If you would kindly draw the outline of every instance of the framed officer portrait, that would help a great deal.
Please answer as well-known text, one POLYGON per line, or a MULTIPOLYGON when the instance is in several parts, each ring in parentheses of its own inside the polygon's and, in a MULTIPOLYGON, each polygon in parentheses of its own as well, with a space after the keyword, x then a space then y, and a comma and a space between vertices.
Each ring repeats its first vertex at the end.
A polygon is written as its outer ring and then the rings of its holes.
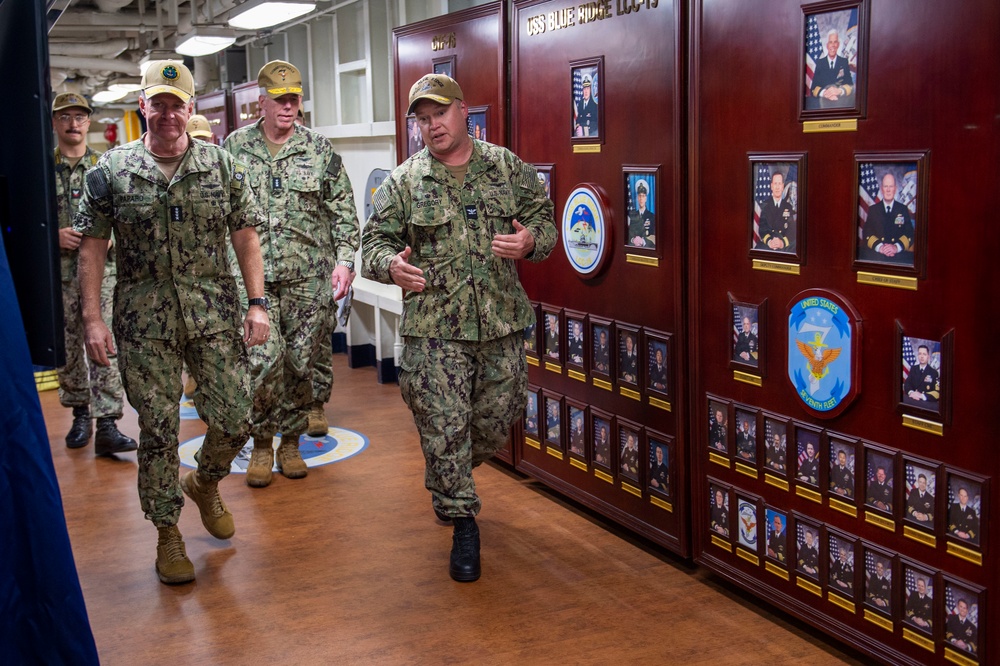
POLYGON ((673 464, 674 438, 658 431, 647 429, 646 434, 649 455, 648 466, 649 471, 647 487, 651 495, 656 495, 666 499, 671 499, 673 486, 671 475, 673 464))
POLYGON ((538 303, 531 301, 530 307, 534 316, 534 322, 528 325, 523 331, 525 352, 530 362, 532 359, 535 361, 534 365, 538 365, 538 351, 539 347, 538 340, 538 328, 537 323, 540 317, 538 303))
POLYGON ((569 454, 581 461, 587 461, 587 453, 586 449, 588 440, 587 421, 587 406, 583 403, 569 397, 565 398, 568 435, 567 435, 569 454))
POLYGON ((618 473, 621 478, 637 484, 640 482, 640 473, 642 456, 639 449, 642 427, 638 424, 621 418, 617 418, 618 434, 617 440, 618 448, 618 473))
POLYGON ((468 107, 467 128, 470 137, 487 142, 488 106, 483 106, 473 107, 468 107))
POLYGON ((736 519, 737 543, 744 548, 755 553, 759 551, 759 534, 758 515, 760 500, 757 496, 737 490, 736 495, 736 519))
POLYGON ((802 33, 799 119, 803 121, 833 118, 853 118, 866 117, 866 104, 869 0, 832 0, 802 6, 802 33))
POLYGON ((410 114, 406 118, 407 144, 407 153, 406 157, 410 157, 420 151, 424 146, 422 135, 414 114, 410 114))
POLYGON ((911 629, 928 636, 934 636, 934 607, 936 574, 929 569, 917 563, 901 557, 901 571, 903 590, 903 613, 902 622, 911 629))
POLYGON ((857 441, 839 434, 828 433, 829 456, 828 463, 829 468, 828 485, 830 495, 840 501, 856 505, 857 491, 856 468, 857 441))
POLYGON ((756 467, 758 458, 757 451, 757 413, 748 408, 737 407, 735 411, 735 424, 737 428, 735 438, 735 460, 749 466, 756 467))
POLYGON ((658 221, 657 213, 659 209, 657 197, 659 189, 659 166, 626 165, 622 167, 623 175, 624 223, 623 236, 627 254, 641 256, 656 257, 658 221))
POLYGON ((457 58, 454 54, 450 56, 442 57, 433 59, 433 73, 438 74, 443 74, 454 79, 456 78, 456 62, 457 58))
POLYGON ((566 335, 564 359, 566 365, 581 373, 585 372, 585 361, 587 349, 587 315, 582 312, 566 309, 564 315, 566 326, 566 335))
POLYGON ((539 422, 540 413, 539 409, 540 401, 540 388, 529 384, 524 417, 524 427, 525 437, 532 438, 537 445, 541 438, 539 422))
POLYGON ((789 547, 787 514, 772 507, 767 507, 765 511, 766 522, 764 527, 765 531, 765 537, 766 557, 784 567, 788 567, 788 559, 789 547))
POLYGON ((764 458, 764 468, 768 473, 781 479, 785 478, 788 470, 787 457, 787 446, 788 422, 782 417, 765 413, 763 420, 764 458))
POLYGON ((820 467, 820 454, 821 430, 809 425, 795 421, 794 425, 795 439, 794 477, 797 483, 813 489, 819 489, 820 467))
POLYGON ((620 385, 638 388, 640 380, 640 371, 643 365, 640 361, 639 340, 639 327, 620 323, 616 323, 617 343, 617 378, 620 385))
POLYGON ((891 618, 893 613, 894 586, 894 559, 891 554, 866 542, 863 542, 864 582, 864 605, 876 611, 881 614, 891 618))
POLYGON ((828 527, 826 540, 827 570, 827 589, 843 597, 854 600, 857 587, 857 580, 855 558, 858 551, 858 538, 828 527))
POLYGON ((984 618, 985 613, 984 594, 983 588, 950 576, 943 576, 944 636, 945 655, 947 660, 949 650, 953 650, 963 657, 971 658, 980 663, 989 663, 981 647, 979 629, 989 627, 984 618))
POLYGON ((988 499, 986 495, 986 479, 967 473, 961 473, 948 469, 946 473, 947 481, 947 515, 946 534, 949 540, 967 548, 984 550, 982 540, 985 533, 986 516, 984 515, 988 506, 988 499))
POLYGON ((732 528, 730 510, 730 487, 726 484, 712 478, 708 477, 709 533, 730 542, 732 528))
POLYGON ((805 205, 806 187, 799 187, 799 183, 805 183, 806 153, 789 154, 750 154, 750 159, 749 253, 752 258, 798 264, 805 263, 805 205))
POLYGON ((555 164, 549 163, 535 163, 534 166, 538 175, 538 179, 544 190, 546 195, 551 201, 555 202, 555 192, 554 188, 555 164))
POLYGON ((570 62, 570 83, 572 114, 572 122, 570 130, 571 142, 576 143, 603 143, 604 131, 604 114, 601 109, 601 92, 604 81, 604 57, 577 60, 570 62))
POLYGON ((895 468, 893 454, 886 449, 872 444, 865 444, 865 476, 864 480, 865 494, 865 506, 888 516, 894 515, 894 488, 895 484, 894 473, 895 468))
POLYGON ((795 522, 795 567, 797 574, 818 582, 820 578, 820 563, 821 535, 819 523, 796 512, 794 516, 795 522))
POLYGON ((936 500, 938 489, 938 465, 907 455, 903 455, 903 484, 905 513, 903 517, 906 522, 916 527, 932 532, 936 532, 936 519, 938 514, 936 500))
POLYGON ((762 304, 754 304, 735 300, 730 292, 729 297, 732 327, 727 333, 729 341, 729 364, 731 368, 744 370, 763 377, 764 360, 762 348, 763 344, 762 336, 764 329, 763 319, 765 312, 762 304))
POLYGON ((710 397, 708 399, 708 447, 710 451, 729 457, 730 452, 729 431, 729 402, 721 399, 710 397))
POLYGON ((938 340, 909 334, 898 319, 896 325, 896 345, 899 350, 898 368, 894 374, 895 393, 899 410, 916 416, 938 420, 945 424, 950 423, 952 366, 954 330, 950 330, 938 340))
POLYGON ((589 315, 591 348, 590 371, 594 377, 602 379, 610 391, 610 381, 613 375, 613 362, 618 355, 611 350, 616 348, 612 337, 613 329, 612 322, 606 319, 599 318, 589 315))
POLYGON ((543 354, 546 360, 553 363, 561 364, 562 360, 561 333, 562 328, 561 324, 562 314, 562 310, 553 306, 542 304, 541 307, 543 327, 542 334, 543 341, 542 348, 543 354))
MULTIPOLYGON (((926 277, 927 199, 927 153, 855 153, 855 181, 857 185, 856 218, 855 226, 857 237, 854 265, 861 281, 871 273, 887 273, 920 278, 926 277)), ((868 281, 874 284, 885 284, 885 281, 868 281)))
POLYGON ((562 400, 562 396, 543 389, 542 394, 543 398, 542 402, 544 417, 544 437, 546 444, 556 449, 563 450, 563 443, 564 439, 562 415, 563 411, 562 400))
POLYGON ((671 356, 669 352, 671 334, 644 328, 642 332, 642 344, 645 373, 644 387, 648 394, 655 394, 665 400, 669 400, 671 396, 670 368, 671 356))
POLYGON ((591 450, 591 464, 595 467, 611 472, 613 463, 612 454, 614 435, 614 417, 608 413, 591 406, 590 408, 592 445, 591 450))

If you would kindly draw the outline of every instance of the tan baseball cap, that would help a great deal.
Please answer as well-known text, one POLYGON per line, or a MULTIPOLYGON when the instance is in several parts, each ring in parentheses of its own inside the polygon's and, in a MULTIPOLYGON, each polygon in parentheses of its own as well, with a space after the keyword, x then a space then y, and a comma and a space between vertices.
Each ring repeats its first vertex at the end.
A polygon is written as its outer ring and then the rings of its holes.
POLYGON ((464 98, 461 88, 455 80, 445 74, 427 74, 414 83, 409 92, 409 98, 408 113, 412 113, 416 103, 423 99, 428 99, 448 106, 456 100, 463 100, 464 98))
POLYGON ((274 60, 264 65, 258 73, 258 86, 265 89, 268 96, 274 99, 287 94, 303 95, 302 77, 300 71, 293 64, 280 60, 274 60))
POLYGON ((151 62, 141 80, 142 90, 147 98, 162 93, 168 93, 176 96, 183 102, 187 102, 194 96, 195 90, 192 73, 182 62, 165 60, 151 62))
POLYGON ((187 133, 193 137, 212 137, 213 134, 209 120, 205 116, 196 114, 191 116, 187 124, 186 129, 187 133))
POLYGON ((91 107, 83 96, 77 93, 61 93, 55 97, 52 106, 52 113, 69 108, 82 108, 90 115, 93 111, 91 107))

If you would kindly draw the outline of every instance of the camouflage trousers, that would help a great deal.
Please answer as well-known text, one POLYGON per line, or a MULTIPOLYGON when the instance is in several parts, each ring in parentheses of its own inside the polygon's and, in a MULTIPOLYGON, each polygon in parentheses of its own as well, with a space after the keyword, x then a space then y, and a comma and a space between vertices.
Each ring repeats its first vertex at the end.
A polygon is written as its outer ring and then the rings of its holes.
POLYGON ((431 491, 435 508, 445 514, 460 517, 477 515, 481 506, 472 473, 473 469, 490 458, 505 445, 512 425, 522 414, 526 404, 527 371, 523 349, 523 335, 519 332, 496 340, 476 342, 406 337, 400 363, 399 381, 402 397, 412 412, 425 458, 425 486, 431 491))
POLYGON ((327 276, 302 280, 265 283, 265 294, 271 306, 269 313, 271 332, 266 343, 250 348, 250 356, 254 393, 251 432, 255 440, 271 438, 279 431, 285 436, 296 437, 306 431, 308 411, 314 399, 314 369, 323 350, 323 338, 329 340, 331 333, 329 312, 333 293, 327 276))
POLYGON ((123 384, 130 403, 137 408, 140 433, 138 453, 138 488, 140 504, 147 519, 158 527, 176 525, 184 500, 179 481, 178 433, 179 429, 179 402, 183 389, 181 375, 182 367, 185 361, 199 385, 194 400, 199 415, 208 427, 201 450, 199 468, 205 478, 218 481, 229 473, 231 463, 248 439, 252 398, 248 353, 241 337, 242 331, 231 330, 203 337, 175 340, 116 338, 123 384))
POLYGON ((332 368, 332 334, 337 325, 337 309, 336 304, 332 299, 332 286, 331 289, 331 300, 329 310, 329 327, 327 333, 320 342, 321 350, 314 366, 313 379, 313 401, 323 404, 329 402, 332 392, 333 377, 332 368))
MULTIPOLYGON (((97 418, 106 417, 121 418, 123 413, 123 395, 121 378, 116 358, 111 358, 111 366, 102 366, 91 361, 85 351, 85 338, 80 299, 79 283, 77 279, 62 283, 65 329, 66 364, 57 370, 60 403, 65 407, 91 406, 91 415, 97 418)), ((114 275, 105 275, 101 291, 101 305, 102 317, 110 329, 112 319, 113 295, 116 280, 114 275)))

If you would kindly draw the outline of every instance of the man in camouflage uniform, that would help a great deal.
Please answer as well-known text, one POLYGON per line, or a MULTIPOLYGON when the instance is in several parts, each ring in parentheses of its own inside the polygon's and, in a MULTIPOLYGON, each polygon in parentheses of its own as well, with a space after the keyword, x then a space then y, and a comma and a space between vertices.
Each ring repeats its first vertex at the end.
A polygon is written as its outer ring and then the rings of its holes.
POLYGON ((152 62, 142 80, 139 108, 147 120, 148 132, 135 141, 106 152, 87 175, 83 198, 74 226, 85 235, 80 248, 80 278, 88 355, 105 366, 116 345, 100 315, 100 284, 110 235, 114 231, 119 263, 113 322, 124 389, 139 413, 138 490, 143 512, 159 530, 156 569, 162 583, 183 583, 195 579, 177 524, 185 492, 198 506, 204 527, 216 538, 228 539, 236 532, 231 514, 219 496, 217 483, 231 471, 229 466, 248 438, 252 395, 247 347, 266 341, 270 325, 263 303, 263 271, 256 228, 259 212, 243 166, 221 148, 191 139, 184 130, 193 109, 194 82, 190 71, 178 61, 152 62), (182 364, 185 360, 199 382, 195 405, 208 428, 196 470, 178 478, 178 438, 182 364), (227 261, 228 230, 251 300, 241 327, 239 295, 227 261))
POLYGON ((505 443, 510 426, 523 412, 526 403, 527 377, 522 329, 534 323, 534 315, 518 278, 516 260, 543 261, 557 241, 552 205, 538 179, 535 169, 504 148, 470 138, 467 132, 468 109, 459 85, 450 77, 430 73, 416 82, 410 90, 408 113, 415 113, 426 147, 394 170, 375 193, 373 212, 365 227, 363 243, 363 275, 384 283, 395 283, 405 290, 401 328, 405 343, 400 362, 400 389, 419 430, 426 464, 425 485, 431 491, 434 509, 439 519, 455 523, 449 574, 457 581, 476 581, 481 573, 479 531, 475 521, 481 505, 472 475, 473 468, 492 457, 505 443))
POLYGON ((248 166, 248 179, 259 196, 266 216, 259 230, 264 264, 265 295, 269 302, 274 329, 268 342, 250 353, 255 394, 251 434, 255 442, 245 481, 252 487, 265 487, 271 482, 273 465, 288 478, 306 477, 307 469, 299 451, 299 437, 306 432, 308 411, 313 402, 313 371, 322 349, 322 340, 331 336, 329 311, 332 299, 344 296, 353 279, 359 229, 351 185, 341 160, 326 137, 294 122, 302 99, 302 80, 298 69, 289 63, 277 60, 265 64, 258 74, 259 102, 263 117, 256 123, 233 132, 225 141, 225 148, 248 166), (283 436, 275 454, 272 439, 279 429, 283 436))
MULTIPOLYGON (((78 250, 82 235, 72 228, 72 216, 81 199, 85 172, 96 164, 100 154, 87 146, 86 139, 92 110, 83 96, 75 93, 62 93, 54 99, 52 111, 58 147, 55 151, 56 194, 59 234, 65 331, 66 364, 58 370, 60 404, 73 409, 74 420, 66 439, 67 448, 85 447, 92 433, 92 417, 97 418, 97 433, 95 439, 95 455, 106 455, 137 450, 136 442, 119 431, 115 422, 123 416, 122 386, 116 359, 107 368, 87 359, 84 352, 84 333, 80 305, 80 291, 77 276, 78 250)), ((112 298, 115 285, 115 264, 113 251, 109 253, 101 292, 101 312, 106 323, 110 323, 112 298)))

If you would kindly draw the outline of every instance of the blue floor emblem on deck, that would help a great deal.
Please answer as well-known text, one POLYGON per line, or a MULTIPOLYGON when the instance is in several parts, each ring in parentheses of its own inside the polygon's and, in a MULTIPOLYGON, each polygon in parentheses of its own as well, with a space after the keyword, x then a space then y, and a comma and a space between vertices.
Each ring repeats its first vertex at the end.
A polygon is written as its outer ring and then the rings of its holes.
MULTIPOLYGON (((326 436, 314 437, 304 435, 299 438, 299 449, 308 468, 317 467, 344 460, 362 452, 369 444, 368 438, 358 432, 337 427, 330 427, 326 436)), ((198 436, 180 444, 179 450, 181 465, 192 468, 198 467, 194 455, 202 445, 205 436, 198 436)), ((236 457, 231 466, 231 473, 245 473, 248 466, 253 445, 252 437, 236 457)), ((276 436, 273 443, 276 449, 280 438, 276 436)))

